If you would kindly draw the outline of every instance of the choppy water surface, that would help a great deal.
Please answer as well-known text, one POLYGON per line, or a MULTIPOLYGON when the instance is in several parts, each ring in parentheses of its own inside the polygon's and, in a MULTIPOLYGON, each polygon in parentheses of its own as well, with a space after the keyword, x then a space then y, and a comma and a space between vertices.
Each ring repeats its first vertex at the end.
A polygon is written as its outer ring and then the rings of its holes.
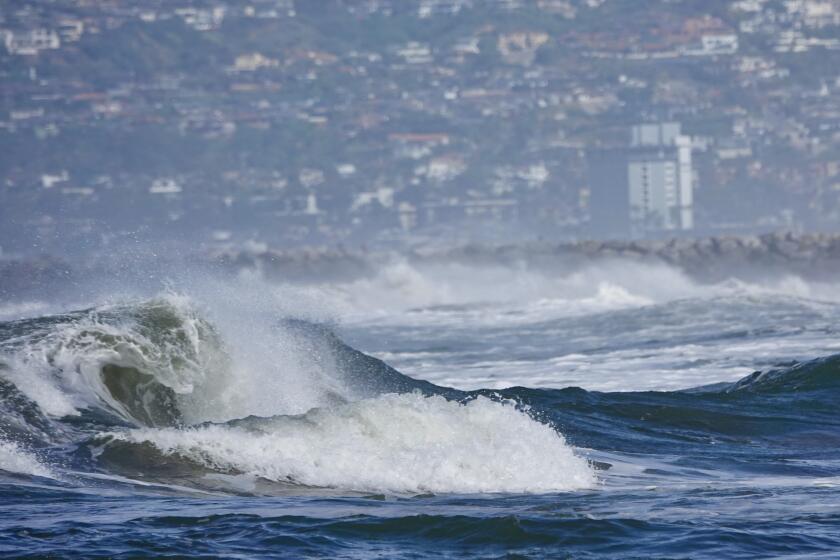
POLYGON ((840 348, 837 338, 840 286, 810 284, 794 277, 700 286, 668 268, 618 263, 561 275, 508 268, 416 267, 394 262, 375 277, 332 285, 276 286, 254 279, 196 282, 157 293, 88 302, 10 302, 0 306, 0 550, 2 556, 131 557, 471 557, 677 558, 834 557, 840 552, 840 348))

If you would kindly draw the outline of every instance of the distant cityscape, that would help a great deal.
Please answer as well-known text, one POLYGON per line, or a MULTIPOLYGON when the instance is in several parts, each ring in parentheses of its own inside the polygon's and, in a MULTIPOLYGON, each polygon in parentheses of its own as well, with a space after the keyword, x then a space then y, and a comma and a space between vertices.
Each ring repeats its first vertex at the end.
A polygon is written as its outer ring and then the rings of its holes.
POLYGON ((58 253, 106 248, 137 238, 207 247, 394 246, 522 239, 647 238, 788 230, 829 231, 840 225, 840 0, 297 0, 156 0, 55 0, 4 3, 0 18, 0 255, 58 253))

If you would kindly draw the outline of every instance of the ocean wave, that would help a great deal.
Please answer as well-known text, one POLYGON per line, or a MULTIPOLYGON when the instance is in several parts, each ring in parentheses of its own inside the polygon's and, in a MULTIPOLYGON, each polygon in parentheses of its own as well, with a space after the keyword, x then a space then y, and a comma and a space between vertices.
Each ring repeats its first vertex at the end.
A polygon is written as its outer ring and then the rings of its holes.
POLYGON ((113 305, 43 318, 0 324, 0 381, 4 380, 49 416, 59 418, 97 410, 134 425, 158 427, 220 421, 247 416, 303 413, 310 409, 389 392, 416 390, 437 391, 436 386, 404 376, 380 361, 347 347, 330 330, 305 321, 250 315, 228 326, 226 337, 200 313, 200 308, 185 297, 170 295, 135 304, 113 305))
POLYGON ((139 445, 150 444, 167 456, 173 456, 222 472, 236 472, 279 482, 349 490, 412 493, 480 493, 495 492, 538 493, 577 490, 594 486, 596 479, 586 460, 576 454, 556 430, 535 420, 511 404, 480 397, 461 404, 441 397, 411 393, 388 395, 330 408, 313 410, 304 415, 242 420, 225 425, 210 425, 184 429, 144 429, 104 434, 100 439, 139 445))
POLYGON ((2 375, 45 413, 54 417, 77 416, 85 409, 104 409, 121 419, 143 425, 172 425, 182 421, 176 402, 177 395, 190 393, 197 383, 225 365, 221 345, 212 327, 198 316, 184 303, 172 298, 155 300, 139 305, 116 305, 36 319, 2 324, 0 347, 6 366, 2 375))

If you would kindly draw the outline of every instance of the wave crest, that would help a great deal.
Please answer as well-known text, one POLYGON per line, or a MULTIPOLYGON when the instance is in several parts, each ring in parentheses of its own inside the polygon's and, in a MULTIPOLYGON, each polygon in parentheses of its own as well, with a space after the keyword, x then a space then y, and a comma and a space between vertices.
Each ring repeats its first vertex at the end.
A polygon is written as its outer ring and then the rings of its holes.
POLYGON ((740 392, 763 393, 787 393, 813 391, 840 388, 840 355, 835 355, 795 364, 785 368, 764 371, 758 371, 736 382, 724 387, 723 392, 728 393, 740 392))
POLYGON ((196 384, 212 373, 226 368, 226 359, 220 340, 213 327, 182 302, 174 298, 162 298, 139 305, 111 306, 33 320, 2 324, 3 336, 0 348, 7 363, 2 375, 45 412, 54 417, 75 416, 85 409, 104 409, 122 420, 142 425, 174 425, 181 422, 181 413, 177 405, 178 395, 191 393, 196 384))

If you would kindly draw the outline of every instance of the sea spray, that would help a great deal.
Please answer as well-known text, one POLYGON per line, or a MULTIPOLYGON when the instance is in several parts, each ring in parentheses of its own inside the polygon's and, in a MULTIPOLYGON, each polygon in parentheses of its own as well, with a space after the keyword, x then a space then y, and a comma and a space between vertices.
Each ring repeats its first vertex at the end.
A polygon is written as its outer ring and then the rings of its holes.
POLYGON ((2 439, 2 434, 0 434, 0 472, 4 471, 16 474, 29 475, 50 478, 55 478, 56 476, 51 469, 40 461, 36 455, 29 451, 23 448, 20 444, 2 439))

